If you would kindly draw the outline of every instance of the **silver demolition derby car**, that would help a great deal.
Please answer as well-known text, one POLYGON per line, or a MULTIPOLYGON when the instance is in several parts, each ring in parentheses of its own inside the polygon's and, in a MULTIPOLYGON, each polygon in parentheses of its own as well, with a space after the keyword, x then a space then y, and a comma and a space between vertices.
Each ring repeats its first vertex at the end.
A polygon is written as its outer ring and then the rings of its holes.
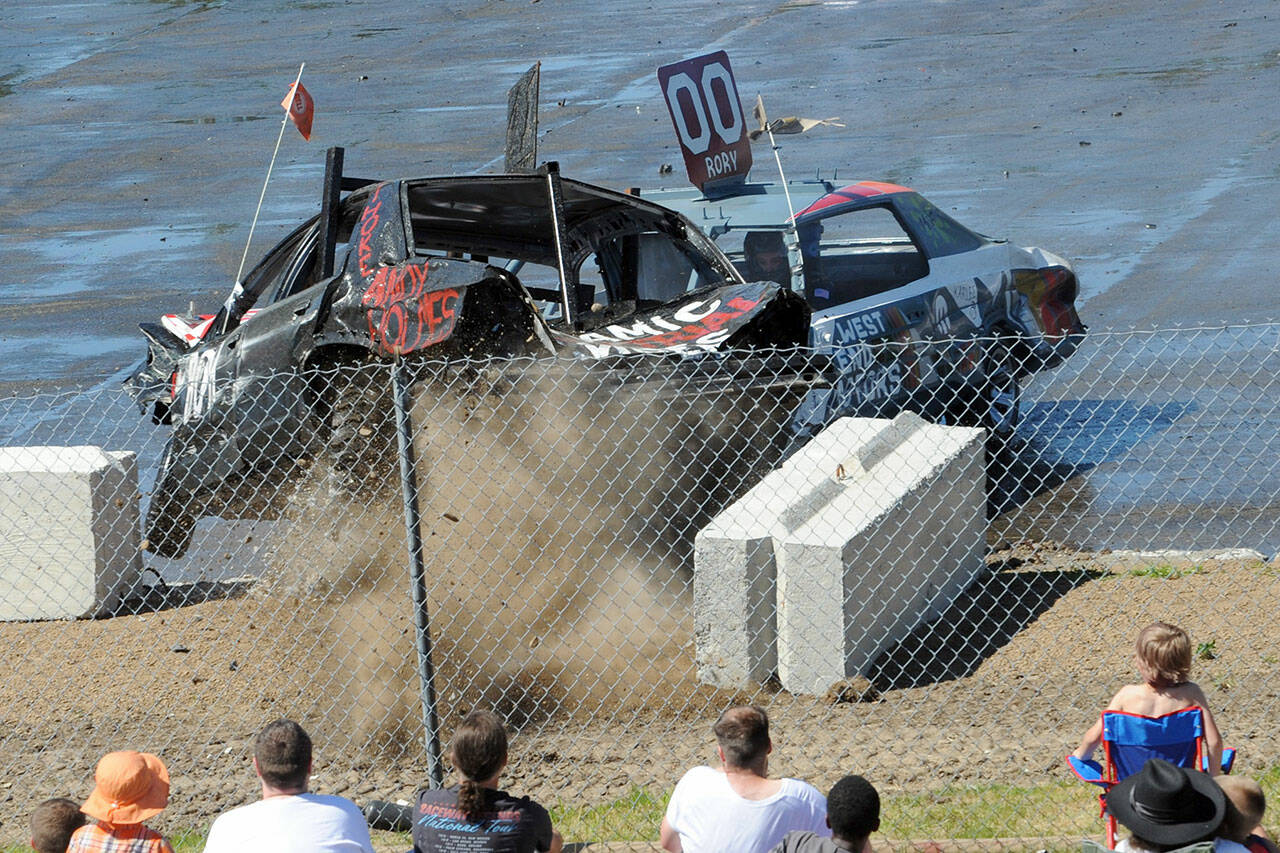
POLYGON ((645 192, 645 196, 685 214, 720 245, 746 278, 772 280, 803 296, 813 310, 809 343, 815 350, 833 353, 840 375, 833 388, 815 390, 800 417, 818 426, 841 414, 882 414, 907 406, 942 420, 983 425, 997 434, 1008 434, 1017 422, 1020 382, 1028 376, 1056 365, 1076 351, 1086 329, 1075 308, 1078 282, 1069 261, 1043 249, 1019 247, 968 229, 911 188, 869 180, 838 187, 831 181, 805 180, 780 183, 741 183, 711 194, 692 188, 645 192), (792 217, 787 192, 798 209, 792 217))

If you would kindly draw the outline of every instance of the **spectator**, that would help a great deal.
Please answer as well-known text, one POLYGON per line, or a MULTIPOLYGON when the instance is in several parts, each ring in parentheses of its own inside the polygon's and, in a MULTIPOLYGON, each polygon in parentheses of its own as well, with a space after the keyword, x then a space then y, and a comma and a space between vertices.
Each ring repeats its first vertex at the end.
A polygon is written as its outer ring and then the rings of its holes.
POLYGON ((742 271, 744 279, 748 281, 770 281, 790 287, 791 282, 791 274, 782 232, 775 231, 752 231, 745 234, 743 245, 745 263, 742 271))
POLYGON ((66 853, 71 836, 76 830, 85 825, 87 818, 75 801, 65 798, 51 798, 40 803, 32 813, 30 820, 30 846, 38 853, 66 853))
POLYGON ((418 795, 413 817, 412 837, 414 853, 484 853, 489 850, 516 853, 560 853, 563 843, 546 810, 527 796, 517 799, 497 787, 508 758, 508 743, 502 720, 490 711, 473 711, 463 719, 453 736, 450 755, 461 781, 455 788, 422 790, 418 795))
POLYGON ((172 848, 161 834, 144 826, 144 821, 160 813, 167 804, 169 792, 169 774, 163 762, 155 755, 133 751, 118 751, 106 754, 99 762, 95 772, 95 787, 80 810, 93 819, 73 833, 66 849, 71 853, 173 853, 172 848))
POLYGON ((714 726, 722 768, 698 767, 689 770, 676 785, 659 832, 663 848, 674 853, 710 853, 715 850, 737 853, 764 853, 777 845, 790 830, 808 830, 820 836, 831 837, 824 796, 809 784, 790 778, 772 779, 768 777, 768 757, 772 750, 766 711, 756 706, 737 706, 724 711, 714 726))
POLYGON ((1142 770, 1117 783, 1106 795, 1107 808, 1117 821, 1131 831, 1132 837, 1117 844, 1117 853, 1163 853, 1193 844, 1212 842, 1213 853, 1246 853, 1245 848, 1236 842, 1217 836, 1226 812, 1226 797, 1222 790, 1208 774, 1179 767, 1162 759, 1154 758, 1147 761, 1142 770))
MULTIPOLYGON (((1205 744, 1210 775, 1220 773, 1223 742, 1203 692, 1199 686, 1188 680, 1191 667, 1191 648, 1189 636, 1180 628, 1164 622, 1156 622, 1143 629, 1137 637, 1135 662, 1142 682, 1123 686, 1114 696, 1107 709, 1152 717, 1156 717, 1197 706, 1203 711, 1205 744)), ((1102 717, 1087 731, 1073 755, 1082 760, 1089 760, 1102 739, 1102 717)))
POLYGON ((312 742, 306 731, 295 721, 281 719, 267 725, 255 737, 252 764, 261 785, 261 800, 230 810, 214 820, 204 850, 208 853, 373 853, 369 830, 362 813, 354 803, 340 796, 309 793, 308 782, 312 767, 312 742))
POLYGON ((870 853, 869 836, 880 827, 880 801, 876 789, 861 775, 847 775, 837 782, 827 794, 827 823, 832 832, 832 838, 825 838, 810 831, 794 831, 787 834, 782 841, 770 853, 870 853))
POLYGON ((1217 781, 1227 798, 1226 817, 1219 832, 1221 836, 1240 843, 1252 853, 1280 853, 1261 825, 1266 806, 1264 793, 1260 785, 1254 780, 1238 776, 1220 776, 1217 781))

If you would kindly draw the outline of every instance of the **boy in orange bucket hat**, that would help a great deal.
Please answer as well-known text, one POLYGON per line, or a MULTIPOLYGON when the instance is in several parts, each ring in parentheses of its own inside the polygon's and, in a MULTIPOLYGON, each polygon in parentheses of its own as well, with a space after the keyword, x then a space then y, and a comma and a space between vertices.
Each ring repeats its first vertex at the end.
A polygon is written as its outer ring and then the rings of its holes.
POLYGON ((80 809, 94 820, 73 833, 66 853, 173 853, 172 848, 162 835, 146 827, 143 822, 159 813, 167 804, 169 792, 169 774, 163 762, 155 755, 133 751, 119 751, 106 754, 98 763, 95 774, 95 788, 80 809))

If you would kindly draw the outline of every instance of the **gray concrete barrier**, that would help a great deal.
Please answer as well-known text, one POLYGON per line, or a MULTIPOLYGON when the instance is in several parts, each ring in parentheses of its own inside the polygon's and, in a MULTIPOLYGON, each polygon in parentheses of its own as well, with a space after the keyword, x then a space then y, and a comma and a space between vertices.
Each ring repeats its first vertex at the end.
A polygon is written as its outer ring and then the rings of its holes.
POLYGON ((721 687, 742 687, 777 673, 785 689, 797 693, 820 693, 842 678, 865 673, 878 655, 921 623, 934 617, 981 572, 985 530, 983 430, 929 424, 910 412, 893 419, 844 418, 832 424, 700 531, 695 541, 694 603, 695 641, 699 679, 721 687))
POLYGON ((94 616, 111 610, 140 585, 142 566, 139 544, 137 471, 135 453, 106 451, 90 446, 62 447, 0 447, 0 621, 74 618, 94 616))

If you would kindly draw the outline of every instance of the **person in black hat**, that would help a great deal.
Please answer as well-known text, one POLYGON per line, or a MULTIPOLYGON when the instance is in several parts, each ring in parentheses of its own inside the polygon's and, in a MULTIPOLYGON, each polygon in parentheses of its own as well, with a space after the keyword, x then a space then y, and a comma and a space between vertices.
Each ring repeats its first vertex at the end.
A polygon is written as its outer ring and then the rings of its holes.
POLYGON ((1133 837, 1117 845, 1117 850, 1129 853, 1164 853, 1198 843, 1212 841, 1214 853, 1244 853, 1243 845, 1215 836, 1226 812, 1225 797, 1221 789, 1208 774, 1179 767, 1162 759, 1151 758, 1140 771, 1114 785, 1106 796, 1107 809, 1117 821, 1131 831, 1133 837))

